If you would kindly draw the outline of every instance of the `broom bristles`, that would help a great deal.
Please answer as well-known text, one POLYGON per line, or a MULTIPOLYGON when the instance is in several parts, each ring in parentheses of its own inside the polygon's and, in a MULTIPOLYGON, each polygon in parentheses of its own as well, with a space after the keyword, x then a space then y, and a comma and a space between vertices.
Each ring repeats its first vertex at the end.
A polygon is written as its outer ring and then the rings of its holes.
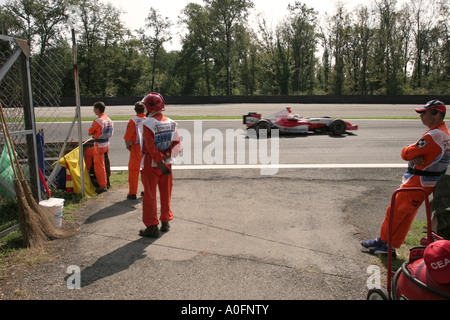
POLYGON ((43 241, 45 237, 41 229, 37 227, 39 224, 36 220, 36 215, 32 211, 26 199, 20 182, 15 178, 14 182, 18 203, 18 212, 19 228, 22 234, 24 244, 28 247, 38 248, 42 247, 43 241))
POLYGON ((75 233, 69 232, 64 232, 56 229, 48 218, 46 214, 31 195, 31 190, 25 180, 20 181, 14 180, 19 207, 19 226, 26 246, 32 248, 41 248, 47 240, 63 239, 71 236, 75 233))

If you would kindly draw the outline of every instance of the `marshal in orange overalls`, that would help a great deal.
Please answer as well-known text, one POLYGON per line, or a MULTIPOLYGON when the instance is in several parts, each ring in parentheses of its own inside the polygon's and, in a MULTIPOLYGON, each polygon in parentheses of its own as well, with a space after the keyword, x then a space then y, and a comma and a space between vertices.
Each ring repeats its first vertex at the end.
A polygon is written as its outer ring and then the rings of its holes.
POLYGON ((129 189, 128 196, 134 196, 137 194, 139 181, 139 176, 142 157, 141 149, 138 132, 138 127, 141 121, 146 118, 143 106, 142 113, 139 113, 135 116, 129 120, 124 138, 126 145, 127 149, 130 151, 130 155, 128 165, 128 175, 129 189))
MULTIPOLYGON (((401 155, 405 161, 410 161, 418 156, 422 156, 424 161, 422 165, 413 167, 410 163, 410 169, 404 174, 401 188, 416 187, 420 187, 424 189, 428 196, 434 191, 437 182, 440 178, 439 173, 443 173, 447 168, 450 155, 450 134, 448 129, 443 121, 427 131, 419 141, 403 149, 401 155), (435 176, 428 174, 437 173, 435 176)), ((396 197, 394 216, 392 222, 392 246, 397 249, 402 245, 407 235, 419 208, 424 200, 424 196, 422 192, 400 192, 396 197)), ((389 204, 381 229, 380 236, 381 241, 388 242, 389 221, 389 217, 391 209, 391 204, 389 204)))
POLYGON ((143 143, 142 149, 143 155, 141 177, 141 181, 144 186, 144 194, 142 206, 143 208, 143 222, 146 227, 157 226, 159 222, 157 214, 157 188, 158 186, 160 197, 160 222, 170 222, 173 218, 173 214, 170 207, 170 202, 173 183, 173 178, 172 174, 164 175, 157 164, 163 162, 166 167, 171 170, 172 156, 172 152, 175 147, 179 147, 180 141, 177 132, 177 127, 176 122, 166 117, 162 113, 158 113, 142 121, 143 143))
POLYGON ((89 171, 93 161, 94 163, 94 169, 98 184, 101 191, 106 191, 107 183, 107 178, 105 166, 105 154, 109 149, 109 139, 113 134, 114 130, 112 121, 104 112, 105 106, 101 102, 99 106, 97 102, 94 106, 94 111, 98 117, 98 118, 93 121, 92 126, 88 129, 89 135, 93 136, 95 140, 94 146, 85 150, 85 159, 87 170, 89 171))

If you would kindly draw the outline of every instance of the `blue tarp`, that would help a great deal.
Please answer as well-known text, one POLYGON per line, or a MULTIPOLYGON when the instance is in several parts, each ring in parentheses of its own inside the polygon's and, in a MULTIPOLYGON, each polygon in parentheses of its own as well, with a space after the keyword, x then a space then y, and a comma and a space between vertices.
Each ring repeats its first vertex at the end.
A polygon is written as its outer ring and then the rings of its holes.
MULTIPOLYGON (((45 158, 44 145, 45 147, 44 140, 44 136, 42 133, 38 133, 37 136, 37 148, 38 164, 39 168, 41 171, 44 178, 45 180, 45 158)), ((44 185, 41 180, 41 188, 43 193, 46 194, 46 190, 44 185)))

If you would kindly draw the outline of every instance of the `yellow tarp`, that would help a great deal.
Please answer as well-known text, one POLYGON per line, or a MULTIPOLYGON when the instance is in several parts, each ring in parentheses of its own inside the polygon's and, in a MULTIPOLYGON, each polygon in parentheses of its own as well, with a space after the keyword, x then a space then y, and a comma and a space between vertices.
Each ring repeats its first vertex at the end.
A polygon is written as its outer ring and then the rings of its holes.
MULTIPOLYGON (((79 146, 61 158, 59 164, 60 166, 64 167, 69 170, 72 177, 74 193, 80 195, 82 194, 81 189, 81 171, 79 163, 79 146)), ((84 175, 85 195, 89 198, 97 195, 95 188, 90 178, 89 173, 83 159, 84 175)))

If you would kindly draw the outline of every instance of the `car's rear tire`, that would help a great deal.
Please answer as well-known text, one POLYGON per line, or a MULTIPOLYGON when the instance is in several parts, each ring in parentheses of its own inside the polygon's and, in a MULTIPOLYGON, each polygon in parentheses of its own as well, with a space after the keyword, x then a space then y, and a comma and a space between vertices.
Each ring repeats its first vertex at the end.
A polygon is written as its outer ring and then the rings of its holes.
POLYGON ((254 127, 255 130, 258 138, 262 135, 264 137, 269 137, 270 135, 271 128, 271 124, 270 122, 265 120, 260 120, 262 121, 257 122, 254 127))

